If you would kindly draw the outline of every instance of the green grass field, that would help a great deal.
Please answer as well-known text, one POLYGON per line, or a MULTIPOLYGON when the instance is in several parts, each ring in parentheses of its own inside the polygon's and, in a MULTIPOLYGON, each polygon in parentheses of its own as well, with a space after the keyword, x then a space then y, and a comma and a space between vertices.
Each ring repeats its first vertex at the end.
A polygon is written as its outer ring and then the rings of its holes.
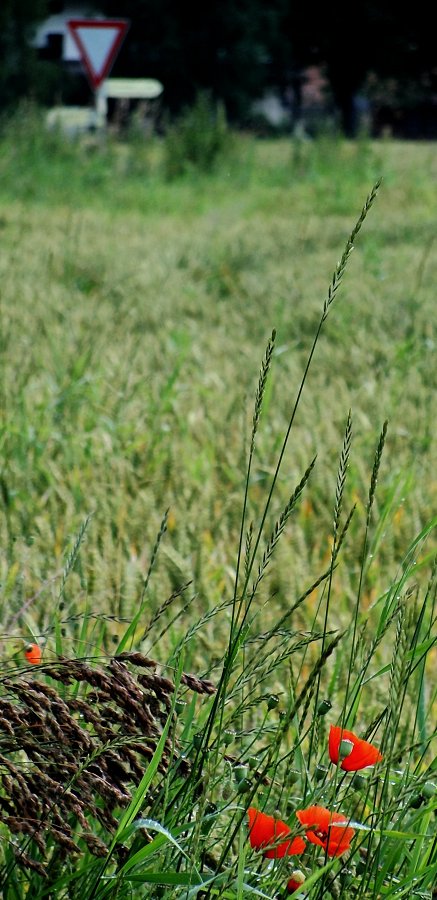
MULTIPOLYGON (((54 801, 39 814, 49 832, 43 847, 28 828, 6 823, 13 810, 3 803, 3 897, 208 897, 285 896, 289 859, 267 863, 248 846, 244 817, 248 805, 285 818, 304 803, 342 804, 361 839, 355 855, 320 859, 312 843, 299 864, 306 878, 298 897, 431 897, 436 875, 436 653, 434 565, 437 492, 436 391, 437 158, 434 145, 425 143, 265 140, 239 135, 210 174, 194 169, 168 181, 164 176, 162 141, 64 143, 22 116, 0 138, 1 320, 1 645, 4 697, 31 708, 10 686, 38 676, 24 661, 23 646, 33 640, 44 650, 41 677, 65 698, 89 696, 74 668, 71 687, 50 677, 60 657, 104 665, 113 654, 130 649, 152 655, 177 683, 182 669, 211 680, 218 692, 188 701, 175 729, 192 771, 183 778, 172 758, 159 770, 164 746, 151 740, 155 755, 121 819, 106 831, 95 811, 85 815, 109 854, 103 863, 83 846, 76 857, 50 833, 54 801), (360 791, 326 766, 325 738, 330 721, 365 735, 385 751, 380 775, 366 771, 360 791), (339 288, 318 337, 286 446, 283 442, 335 273, 339 288), (366 198, 380 177, 381 185, 344 267, 337 267, 366 198), (327 719, 316 712, 322 697, 333 703, 327 719), (316 462, 301 492, 292 495, 316 455, 316 462), (248 474, 255 403, 257 430, 248 474), (232 770, 240 760, 246 768, 237 780, 232 770), (37 870, 49 858, 49 878, 37 870)), ((41 762, 5 729, 0 750, 18 769, 41 762)), ((86 826, 73 806, 68 810, 70 837, 86 826)), ((11 773, 2 776, 7 798, 11 773)))

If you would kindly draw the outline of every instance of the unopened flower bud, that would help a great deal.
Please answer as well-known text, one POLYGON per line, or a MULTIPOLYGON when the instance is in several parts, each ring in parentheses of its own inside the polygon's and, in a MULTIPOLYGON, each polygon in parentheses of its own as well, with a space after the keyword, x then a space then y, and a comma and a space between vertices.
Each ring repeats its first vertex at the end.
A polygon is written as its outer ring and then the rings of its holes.
POLYGON ((269 696, 267 700, 267 704, 268 710, 272 710, 276 708, 278 706, 279 702, 279 697, 273 694, 269 696))
POLYGON ((207 835, 211 829, 217 812, 217 808, 216 804, 212 803, 207 803, 205 809, 204 817, 202 821, 201 828, 201 832, 203 835, 207 835))
POLYGON ((426 781, 423 785, 421 789, 423 796, 427 799, 432 799, 435 795, 437 791, 437 787, 436 784, 430 781, 426 781))
POLYGON ((362 790, 366 787, 367 780, 364 776, 358 773, 355 773, 351 783, 353 788, 357 790, 362 790))
POLYGON ((339 748, 339 758, 344 759, 350 755, 354 747, 353 742, 345 738, 343 738, 340 743, 339 748))
POLYGON ((203 736, 201 732, 199 732, 193 735, 193 745, 196 750, 200 750, 202 746, 202 744, 203 736))
POLYGON ((251 781, 247 777, 243 777, 238 783, 237 788, 237 793, 241 794, 246 792, 250 790, 251 786, 251 781))
POLYGON ((299 771, 291 769, 288 773, 288 780, 291 784, 295 784, 299 781, 301 776, 300 775, 299 771))
POLYGON ((238 783, 245 779, 247 777, 248 773, 248 767, 245 765, 241 764, 234 767, 234 772, 235 778, 238 783))
POLYGON ((345 870, 343 874, 341 876, 341 885, 343 888, 348 887, 352 885, 354 880, 352 871, 350 870, 345 870))
POLYGON ((305 877, 304 873, 300 870, 294 870, 287 884, 287 892, 290 894, 297 891, 301 888, 305 881, 305 877))
POLYGON ((232 783, 230 779, 226 779, 222 785, 221 794, 222 799, 226 802, 232 797, 234 793, 234 789, 232 783))

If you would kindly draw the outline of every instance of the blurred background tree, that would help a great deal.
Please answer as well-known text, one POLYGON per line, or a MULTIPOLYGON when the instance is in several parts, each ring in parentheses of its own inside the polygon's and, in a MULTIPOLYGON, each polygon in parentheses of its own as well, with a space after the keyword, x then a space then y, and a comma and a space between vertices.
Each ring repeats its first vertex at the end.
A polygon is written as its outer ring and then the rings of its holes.
MULTIPOLYGON (((161 81, 165 86, 166 103, 172 112, 192 102, 198 91, 208 90, 214 98, 224 100, 229 118, 240 122, 246 116, 248 101, 261 95, 269 80, 271 60, 281 43, 280 26, 287 4, 284 0, 272 0, 267 4, 261 0, 223 0, 219 3, 205 3, 199 15, 199 5, 193 0, 187 0, 183 4, 175 0, 127 0, 123 5, 123 15, 135 23, 117 61, 117 72, 122 75, 148 75, 161 81)), ((120 0, 107 0, 101 5, 108 16, 115 16, 120 13, 120 0)))
POLYGON ((281 30, 288 45, 289 57, 298 69, 312 63, 323 64, 340 117, 341 126, 346 135, 353 136, 356 130, 356 97, 372 80, 384 83, 385 79, 395 79, 406 101, 415 95, 415 102, 422 102, 428 99, 435 103, 437 99, 437 58, 433 33, 431 8, 425 0, 420 0, 416 3, 403 5, 393 0, 367 0, 352 11, 348 0, 338 0, 330 4, 320 2, 304 3, 288 3, 281 30))
MULTIPOLYGON (((112 75, 157 78, 165 85, 164 104, 171 114, 192 103, 198 92, 207 90, 213 99, 223 101, 229 121, 242 125, 250 123, 251 103, 268 90, 274 90, 293 107, 294 114, 298 117, 304 69, 311 65, 320 66, 325 74, 339 125, 346 135, 354 136, 357 124, 357 100, 363 92, 378 98, 380 105, 391 92, 391 104, 402 103, 415 108, 427 106, 437 135, 437 68, 431 7, 423 0, 418 0, 414 7, 400 5, 392 0, 367 0, 352 12, 347 1, 299 3, 286 0, 223 0, 205 5, 201 11, 193 0, 128 0, 95 0, 94 9, 109 17, 127 17, 131 22, 129 33, 116 60, 112 75)), ((29 43, 33 26, 55 7, 49 0, 4 0, 0 5, 0 105, 4 107, 19 97, 30 95, 43 102, 61 88, 62 78, 58 65, 57 82, 53 72, 53 62, 39 60, 29 43)), ((56 12, 65 5, 56 2, 56 12)))
POLYGON ((28 97, 42 103, 50 94, 50 90, 59 74, 51 67, 41 62, 31 44, 35 27, 48 13, 48 6, 46 0, 1 0, 0 7, 0 109, 9 107, 15 103, 18 98, 28 97))
MULTIPOLYGON (((351 13, 350 3, 340 0, 329 4, 316 0, 312 3, 272 0, 267 4, 259 0, 224 0, 219 4, 205 4, 200 16, 198 4, 190 0, 182 4, 175 0, 127 0, 123 5, 123 12, 134 24, 129 40, 122 49, 117 66, 121 74, 141 75, 148 74, 159 79, 165 85, 166 101, 173 111, 192 101, 199 88, 211 90, 215 97, 224 101, 230 118, 243 123, 250 102, 271 86, 284 95, 290 88, 299 96, 302 69, 315 63, 324 67, 343 132, 352 137, 356 130, 356 96, 366 85, 370 72, 378 79, 392 78, 397 80, 406 97, 424 100, 427 94, 434 96, 437 83, 437 67, 433 39, 432 16, 429 5, 421 0, 412 7, 389 0, 367 0, 351 13)), ((107 0, 101 6, 109 17, 120 13, 120 0, 107 0)))

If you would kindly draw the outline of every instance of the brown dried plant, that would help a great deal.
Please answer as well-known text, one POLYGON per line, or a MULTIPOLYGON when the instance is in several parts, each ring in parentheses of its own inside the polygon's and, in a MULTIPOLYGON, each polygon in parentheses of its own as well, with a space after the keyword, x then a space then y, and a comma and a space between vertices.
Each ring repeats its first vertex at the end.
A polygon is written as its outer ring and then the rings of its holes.
MULTIPOLYGON (((171 709, 171 697, 175 690, 174 681, 157 673, 160 664, 139 652, 123 652, 103 666, 95 666, 84 660, 61 657, 32 671, 19 670, 16 675, 2 678, 0 689, 0 820, 11 834, 27 836, 26 846, 19 847, 11 840, 19 864, 45 875, 45 867, 27 852, 32 841, 45 861, 54 844, 64 855, 79 854, 87 848, 94 856, 106 856, 108 847, 93 829, 99 823, 110 838, 117 828, 117 810, 128 805, 156 748, 171 709)), ((180 755, 178 742, 174 734, 167 738, 158 771, 164 776, 172 763, 178 757, 178 771, 183 776, 189 772, 189 762, 180 755)), ((212 694, 215 689, 211 682, 183 672, 180 684, 199 694, 212 694)))

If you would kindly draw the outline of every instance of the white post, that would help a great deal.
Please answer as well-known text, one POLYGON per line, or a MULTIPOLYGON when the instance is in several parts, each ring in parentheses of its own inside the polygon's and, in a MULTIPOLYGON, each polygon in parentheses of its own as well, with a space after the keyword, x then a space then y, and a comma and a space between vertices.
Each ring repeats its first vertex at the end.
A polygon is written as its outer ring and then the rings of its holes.
POLYGON ((96 122, 98 128, 105 128, 107 120, 107 106, 106 83, 104 80, 95 91, 95 100, 96 122))

